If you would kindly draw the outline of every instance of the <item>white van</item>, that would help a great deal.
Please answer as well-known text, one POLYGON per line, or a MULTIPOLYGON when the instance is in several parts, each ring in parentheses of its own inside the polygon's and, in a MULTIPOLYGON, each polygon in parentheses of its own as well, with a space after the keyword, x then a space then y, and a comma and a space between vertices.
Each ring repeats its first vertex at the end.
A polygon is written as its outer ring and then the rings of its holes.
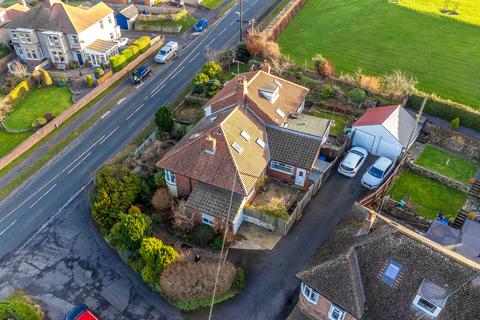
POLYGON ((177 42, 171 41, 166 44, 166 45, 162 47, 155 57, 155 62, 163 64, 177 55, 179 47, 177 42))

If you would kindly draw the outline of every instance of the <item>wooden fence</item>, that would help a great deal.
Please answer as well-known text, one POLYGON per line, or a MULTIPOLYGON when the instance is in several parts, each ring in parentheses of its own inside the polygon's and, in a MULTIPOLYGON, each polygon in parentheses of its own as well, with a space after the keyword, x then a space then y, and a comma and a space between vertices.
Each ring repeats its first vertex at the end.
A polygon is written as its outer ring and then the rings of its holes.
POLYGON ((96 97, 119 80, 125 75, 128 74, 144 60, 157 51, 165 42, 165 38, 157 36, 158 37, 152 39, 150 48, 141 54, 123 69, 116 73, 101 84, 89 92, 66 110, 43 127, 38 130, 14 149, 9 153, 0 159, 0 169, 2 169, 25 152, 42 139, 52 132, 96 97))
POLYGON ((407 154, 405 153, 399 161, 394 171, 382 185, 376 190, 371 194, 367 196, 359 201, 360 204, 366 207, 370 207, 376 202, 383 197, 383 196, 388 190, 395 180, 402 172, 404 169, 404 165, 407 159, 407 154))

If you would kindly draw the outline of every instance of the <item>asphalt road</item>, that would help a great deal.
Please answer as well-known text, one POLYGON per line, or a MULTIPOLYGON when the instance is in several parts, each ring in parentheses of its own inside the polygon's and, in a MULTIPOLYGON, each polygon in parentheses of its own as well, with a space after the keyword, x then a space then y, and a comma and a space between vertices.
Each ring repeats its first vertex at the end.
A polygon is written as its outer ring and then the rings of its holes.
MULTIPOLYGON (((204 53, 207 48, 219 49, 236 40, 238 36, 238 18, 236 5, 212 26, 183 49, 181 55, 139 86, 113 109, 49 163, 32 179, 27 182, 0 203, 0 259, 8 258, 9 253, 21 249, 36 232, 51 221, 63 208, 72 199, 92 180, 97 170, 132 139, 148 124, 158 107, 172 101, 191 81, 192 76, 198 71, 206 60, 204 53)), ((270 1, 260 0, 244 0, 244 20, 254 18, 271 3, 270 1)))

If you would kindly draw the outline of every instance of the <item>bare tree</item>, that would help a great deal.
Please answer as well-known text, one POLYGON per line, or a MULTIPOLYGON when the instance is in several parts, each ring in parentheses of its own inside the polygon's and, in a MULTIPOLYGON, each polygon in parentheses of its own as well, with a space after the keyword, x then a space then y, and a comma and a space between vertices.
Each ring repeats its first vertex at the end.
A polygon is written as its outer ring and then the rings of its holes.
POLYGON ((25 79, 29 74, 27 70, 27 66, 23 64, 18 61, 14 61, 10 66, 10 73, 15 76, 22 79, 25 79))
POLYGON ((267 58, 272 61, 276 61, 279 60, 280 56, 280 50, 279 46, 276 42, 272 41, 267 41, 264 47, 262 54, 264 58, 267 58))
POLYGON ((186 209, 185 202, 186 201, 182 200, 178 203, 178 205, 174 207, 173 212, 173 227, 177 232, 186 233, 192 230, 193 226, 193 222, 192 218, 188 217, 186 213, 186 209))
POLYGON ((264 33, 256 29, 255 29, 248 32, 245 43, 246 43, 247 48, 251 55, 255 57, 263 54, 265 47, 267 43, 267 39, 264 33))

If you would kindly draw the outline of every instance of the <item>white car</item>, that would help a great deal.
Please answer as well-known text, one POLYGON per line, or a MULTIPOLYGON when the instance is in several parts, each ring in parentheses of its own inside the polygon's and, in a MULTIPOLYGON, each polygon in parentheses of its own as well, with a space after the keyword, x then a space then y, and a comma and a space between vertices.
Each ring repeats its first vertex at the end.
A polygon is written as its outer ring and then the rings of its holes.
POLYGON ((364 187, 368 189, 373 190, 377 189, 383 181, 387 178, 394 168, 394 164, 392 160, 385 157, 381 157, 376 160, 374 164, 368 168, 367 172, 362 176, 361 183, 364 187))
POLYGON ((340 164, 337 171, 341 174, 351 178, 355 177, 355 176, 364 163, 369 153, 364 149, 360 147, 352 147, 348 152, 340 164))
POLYGON ((116 41, 119 47, 122 47, 120 48, 127 46, 127 45, 129 41, 129 39, 127 38, 120 38, 117 40, 116 41))
POLYGON ((177 55, 179 47, 177 42, 171 41, 166 44, 166 45, 162 47, 155 57, 155 62, 163 64, 177 55))

